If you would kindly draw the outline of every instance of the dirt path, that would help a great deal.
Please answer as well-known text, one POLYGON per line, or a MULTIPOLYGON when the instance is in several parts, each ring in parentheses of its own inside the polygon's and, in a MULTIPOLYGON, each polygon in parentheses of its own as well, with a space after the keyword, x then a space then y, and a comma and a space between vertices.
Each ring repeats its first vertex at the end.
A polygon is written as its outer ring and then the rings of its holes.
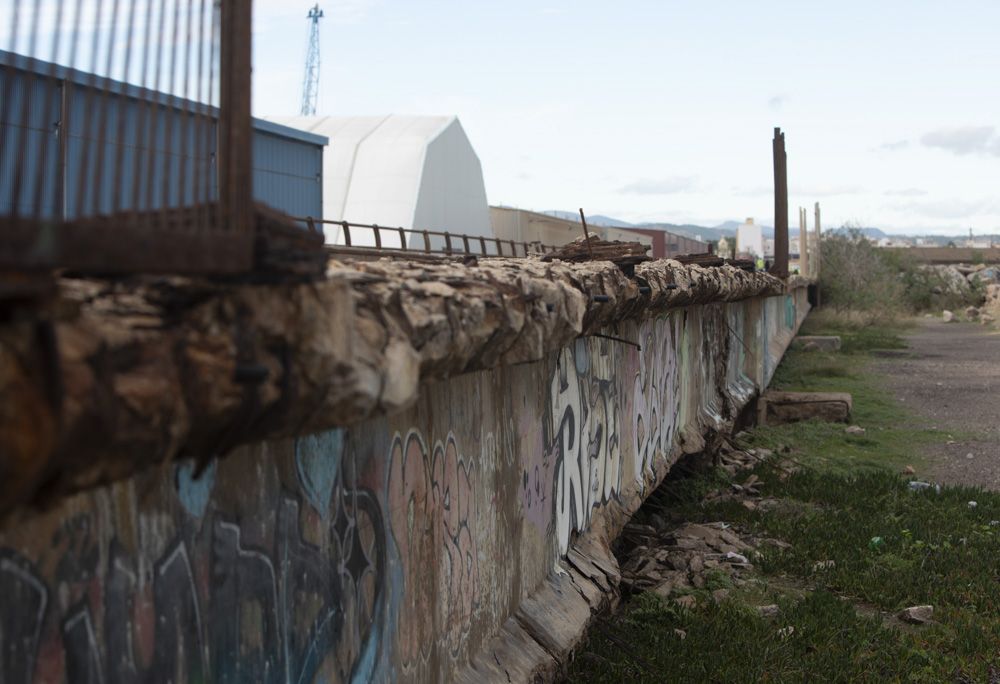
POLYGON ((976 485, 1000 491, 1000 332, 969 323, 944 323, 937 319, 921 319, 917 327, 906 337, 910 349, 879 354, 876 371, 886 376, 889 389, 924 421, 925 426, 953 432, 953 440, 926 449, 924 466, 919 474, 940 483, 976 485))

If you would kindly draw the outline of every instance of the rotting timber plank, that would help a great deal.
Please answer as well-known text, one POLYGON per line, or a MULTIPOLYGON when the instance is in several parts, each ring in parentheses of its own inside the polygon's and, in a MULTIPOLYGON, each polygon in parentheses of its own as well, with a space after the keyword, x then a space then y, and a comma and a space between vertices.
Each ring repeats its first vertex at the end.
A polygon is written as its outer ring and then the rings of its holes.
POLYGON ((498 366, 538 360, 583 335, 595 333, 618 321, 656 315, 676 307, 782 293, 786 285, 772 276, 725 267, 708 269, 662 260, 637 264, 633 279, 607 261, 572 264, 529 259, 492 258, 471 265, 390 260, 352 263, 329 262, 325 279, 317 282, 227 283, 179 277, 135 280, 60 279, 50 307, 7 319, 0 327, 0 387, 9 400, 0 408, 0 514, 124 477, 152 464, 183 456, 203 460, 225 454, 237 445, 353 424, 373 415, 398 412, 415 402, 420 382, 498 366))

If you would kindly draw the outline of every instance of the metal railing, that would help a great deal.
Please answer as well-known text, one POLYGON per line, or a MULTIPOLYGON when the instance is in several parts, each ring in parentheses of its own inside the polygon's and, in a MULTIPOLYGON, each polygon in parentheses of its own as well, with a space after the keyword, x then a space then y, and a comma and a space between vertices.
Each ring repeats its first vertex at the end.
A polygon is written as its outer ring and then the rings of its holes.
POLYGON ((295 219, 305 224, 312 230, 326 232, 325 226, 332 226, 340 232, 334 235, 334 244, 327 244, 326 249, 332 253, 363 255, 368 254, 383 256, 394 255, 424 254, 450 256, 490 256, 523 257, 546 254, 557 250, 557 246, 477 235, 471 235, 423 229, 410 229, 344 221, 325 220, 308 217, 295 219))
POLYGON ((250 103, 251 7, 250 0, 8 0, 0 20, 0 268, 6 272, 58 268, 105 272, 241 272, 254 268, 255 227, 259 222, 253 206, 250 103))

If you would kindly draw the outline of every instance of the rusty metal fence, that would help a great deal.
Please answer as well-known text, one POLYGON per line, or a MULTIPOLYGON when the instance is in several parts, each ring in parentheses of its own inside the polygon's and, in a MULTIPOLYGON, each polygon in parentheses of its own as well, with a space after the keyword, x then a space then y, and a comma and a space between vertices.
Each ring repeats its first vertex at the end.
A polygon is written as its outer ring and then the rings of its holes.
POLYGON ((331 227, 337 231, 333 237, 336 244, 327 244, 327 250, 334 254, 365 256, 408 256, 416 254, 472 256, 491 256, 524 257, 532 255, 541 255, 556 251, 558 247, 537 242, 523 242, 479 235, 471 235, 441 231, 383 226, 345 221, 323 220, 310 217, 297 218, 314 232, 327 232, 326 227, 331 227))
POLYGON ((289 232, 295 224, 257 209, 253 203, 251 144, 251 2, 247 0, 0 0, 0 197, 0 271, 62 268, 102 272, 187 272, 221 274, 247 272, 263 261, 261 249, 298 244, 321 252, 322 240, 289 232))

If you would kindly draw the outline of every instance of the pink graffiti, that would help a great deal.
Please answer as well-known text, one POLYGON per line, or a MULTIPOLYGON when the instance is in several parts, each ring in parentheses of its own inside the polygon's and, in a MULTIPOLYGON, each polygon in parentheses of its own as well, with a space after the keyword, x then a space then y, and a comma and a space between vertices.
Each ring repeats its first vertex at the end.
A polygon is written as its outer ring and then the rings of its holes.
POLYGON ((436 442, 432 451, 428 450, 420 433, 414 429, 404 439, 397 434, 390 450, 389 500, 391 529, 402 559, 404 583, 398 623, 402 626, 397 641, 403 663, 412 665, 427 659, 436 633, 442 634, 440 643, 452 656, 457 654, 470 627, 479 596, 478 555, 473 527, 479 514, 475 464, 461 455, 455 437, 450 432, 444 444, 436 442))

